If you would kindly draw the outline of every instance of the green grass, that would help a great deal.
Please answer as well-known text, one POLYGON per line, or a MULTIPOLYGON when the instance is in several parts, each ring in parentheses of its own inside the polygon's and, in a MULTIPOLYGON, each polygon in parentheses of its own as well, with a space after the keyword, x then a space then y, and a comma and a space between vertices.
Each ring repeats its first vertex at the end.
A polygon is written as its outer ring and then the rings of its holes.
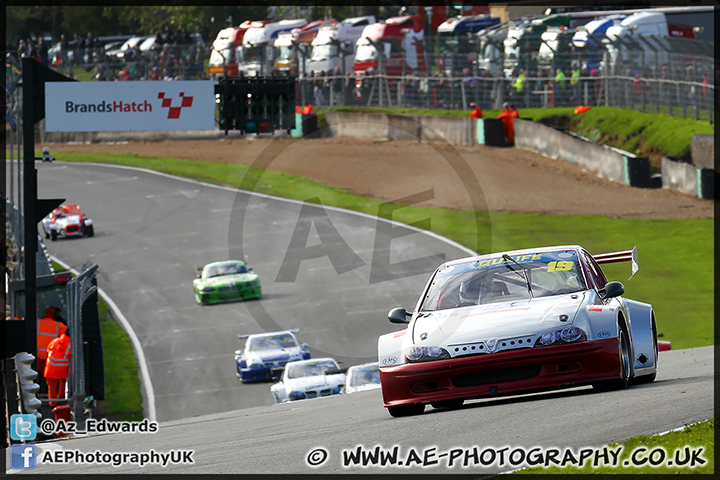
MULTIPOLYGON (((714 474, 714 418, 691 425, 681 431, 671 432, 661 436, 654 435, 648 436, 637 436, 622 442, 607 445, 607 450, 620 451, 619 458, 620 466, 602 465, 592 466, 592 460, 585 462, 583 467, 577 466, 570 466, 563 468, 556 466, 546 467, 534 467, 521 470, 516 474, 615 474, 622 473, 662 475, 697 474, 714 474), (671 465, 667 462, 660 462, 662 453, 658 449, 663 449, 668 460, 674 460, 676 454, 683 466, 671 465), (696 451, 698 458, 705 460, 705 464, 698 460, 694 468, 686 460, 692 459, 692 455, 688 458, 687 451, 696 451), (649 457, 659 464, 650 466, 649 457), (633 451, 636 457, 640 462, 633 462, 633 451), (649 453, 657 450, 651 457, 649 453), (641 462, 642 466, 633 466, 641 462), (625 465, 626 460, 629 464, 625 465)), ((605 450, 601 447, 598 451, 605 450)))
MULTIPOLYGON (((116 421, 139 421, 143 420, 142 409, 142 398, 138 373, 138 367, 129 337, 122 327, 111 318, 109 305, 98 295, 98 308, 103 348, 105 384, 105 400, 99 401, 95 416, 107 418, 116 421)), ((58 272, 66 271, 63 267, 52 261, 54 270, 58 272)))
MULTIPOLYGON (((547 109, 518 109, 521 118, 557 125, 588 137, 596 141, 622 149, 639 156, 651 156, 666 155, 681 158, 689 162, 692 134, 714 134, 714 125, 708 121, 677 117, 666 114, 647 113, 611 107, 594 107, 580 115, 574 115, 574 107, 547 109)), ((408 108, 317 107, 319 118, 329 111, 338 112, 371 112, 391 114, 450 116, 466 117, 469 112, 461 110, 444 110, 408 108)), ((497 118, 500 110, 484 110, 484 118, 497 118)))
POLYGON ((480 253, 555 244, 580 244, 594 254, 639 247, 640 272, 629 282, 630 268, 628 264, 608 265, 605 270, 610 279, 623 281, 628 297, 653 304, 657 317, 659 333, 672 342, 674 349, 712 345, 714 336, 714 276, 713 219, 670 219, 664 220, 618 219, 601 216, 556 216, 532 214, 456 211, 405 206, 401 208, 351 194, 345 190, 287 174, 262 170, 242 165, 226 165, 183 159, 141 157, 130 155, 71 153, 57 153, 58 160, 120 164, 147 168, 174 175, 289 198, 341 207, 416 225, 452 239, 480 253))

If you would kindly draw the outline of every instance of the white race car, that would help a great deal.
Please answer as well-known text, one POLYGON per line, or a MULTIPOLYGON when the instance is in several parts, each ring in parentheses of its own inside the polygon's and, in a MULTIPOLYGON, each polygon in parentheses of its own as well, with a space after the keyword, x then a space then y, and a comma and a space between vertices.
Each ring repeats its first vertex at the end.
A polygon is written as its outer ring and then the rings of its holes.
POLYGON ((344 389, 346 377, 346 370, 341 368, 333 358, 320 358, 290 362, 286 364, 281 381, 271 386, 271 392, 276 403, 315 398, 341 394, 344 389))
POLYGON ((608 281, 599 264, 629 261, 637 271, 637 250, 591 255, 582 247, 576 245, 538 248, 497 253, 451 261, 442 265, 433 273, 412 313, 396 307, 389 314, 389 320, 407 328, 380 337, 378 345, 383 401, 392 417, 420 414, 428 403, 437 408, 458 408, 468 399, 591 384, 598 389, 625 388, 630 383, 653 382, 657 373, 658 350, 656 317, 652 305, 624 298, 624 286, 618 281, 608 281))
POLYGON ((53 242, 59 237, 81 237, 83 236, 94 237, 94 228, 92 220, 86 217, 81 211, 77 204, 70 204, 68 205, 62 205, 54 210, 46 217, 42 221, 42 225, 46 240, 49 237, 53 242))

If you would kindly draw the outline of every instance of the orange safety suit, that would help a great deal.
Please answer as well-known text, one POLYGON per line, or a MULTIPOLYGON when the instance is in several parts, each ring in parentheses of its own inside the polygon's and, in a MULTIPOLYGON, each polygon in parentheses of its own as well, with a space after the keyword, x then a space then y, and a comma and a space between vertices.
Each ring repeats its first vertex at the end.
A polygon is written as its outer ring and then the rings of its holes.
POLYGON ((513 118, 519 118, 519 115, 516 109, 507 108, 501 112, 498 118, 502 120, 504 128, 505 135, 510 143, 514 143, 514 129, 513 118))
POLYGON ((475 106, 472 110, 469 116, 469 118, 483 118, 483 114, 481 108, 477 106, 475 106))
POLYGON ((55 307, 47 307, 43 314, 43 317, 37 321, 37 350, 38 372, 44 372, 46 362, 48 355, 47 347, 51 341, 66 332, 67 326, 53 319, 57 313, 55 307))
POLYGON ((307 104, 303 109, 303 111, 302 113, 307 115, 308 114, 313 114, 314 112, 314 110, 311 104, 307 104))
MULTIPOLYGON (((64 332, 61 336, 51 341, 47 348, 48 352, 48 356, 44 371, 44 376, 48 385, 48 394, 49 398, 65 398, 65 386, 70 365, 71 350, 70 345, 72 339, 64 332)), ((49 406, 56 406, 57 402, 51 401, 49 406)))

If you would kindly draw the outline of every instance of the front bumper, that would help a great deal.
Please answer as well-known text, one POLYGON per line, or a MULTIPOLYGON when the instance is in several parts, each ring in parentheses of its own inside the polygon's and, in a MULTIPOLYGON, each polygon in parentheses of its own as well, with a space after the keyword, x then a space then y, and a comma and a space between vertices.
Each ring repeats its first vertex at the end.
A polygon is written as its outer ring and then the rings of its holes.
POLYGON ((262 294, 261 285, 256 285, 254 286, 247 286, 239 287, 229 286, 216 288, 212 291, 208 292, 195 291, 198 303, 205 304, 213 304, 231 301, 261 298, 262 294))
POLYGON ((605 380, 621 378, 618 338, 578 343, 518 350, 380 368, 380 373, 384 406, 387 407, 447 400, 477 398, 503 395, 527 391, 569 387, 605 380))

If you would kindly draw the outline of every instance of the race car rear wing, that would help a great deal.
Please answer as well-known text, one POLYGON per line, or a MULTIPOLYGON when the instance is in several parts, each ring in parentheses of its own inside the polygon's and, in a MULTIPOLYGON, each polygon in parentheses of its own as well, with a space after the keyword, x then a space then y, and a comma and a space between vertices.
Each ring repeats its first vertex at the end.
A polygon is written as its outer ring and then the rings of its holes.
POLYGON ((631 261, 631 275, 630 280, 639 269, 637 249, 636 246, 631 250, 622 251, 592 255, 598 264, 601 264, 622 262, 631 261))
MULTIPOLYGON (((278 332, 268 332, 271 333, 283 333, 285 332, 298 333, 299 331, 298 327, 293 329, 290 329, 278 332)), ((239 334, 237 335, 238 339, 246 339, 250 336, 255 334, 239 334)))

